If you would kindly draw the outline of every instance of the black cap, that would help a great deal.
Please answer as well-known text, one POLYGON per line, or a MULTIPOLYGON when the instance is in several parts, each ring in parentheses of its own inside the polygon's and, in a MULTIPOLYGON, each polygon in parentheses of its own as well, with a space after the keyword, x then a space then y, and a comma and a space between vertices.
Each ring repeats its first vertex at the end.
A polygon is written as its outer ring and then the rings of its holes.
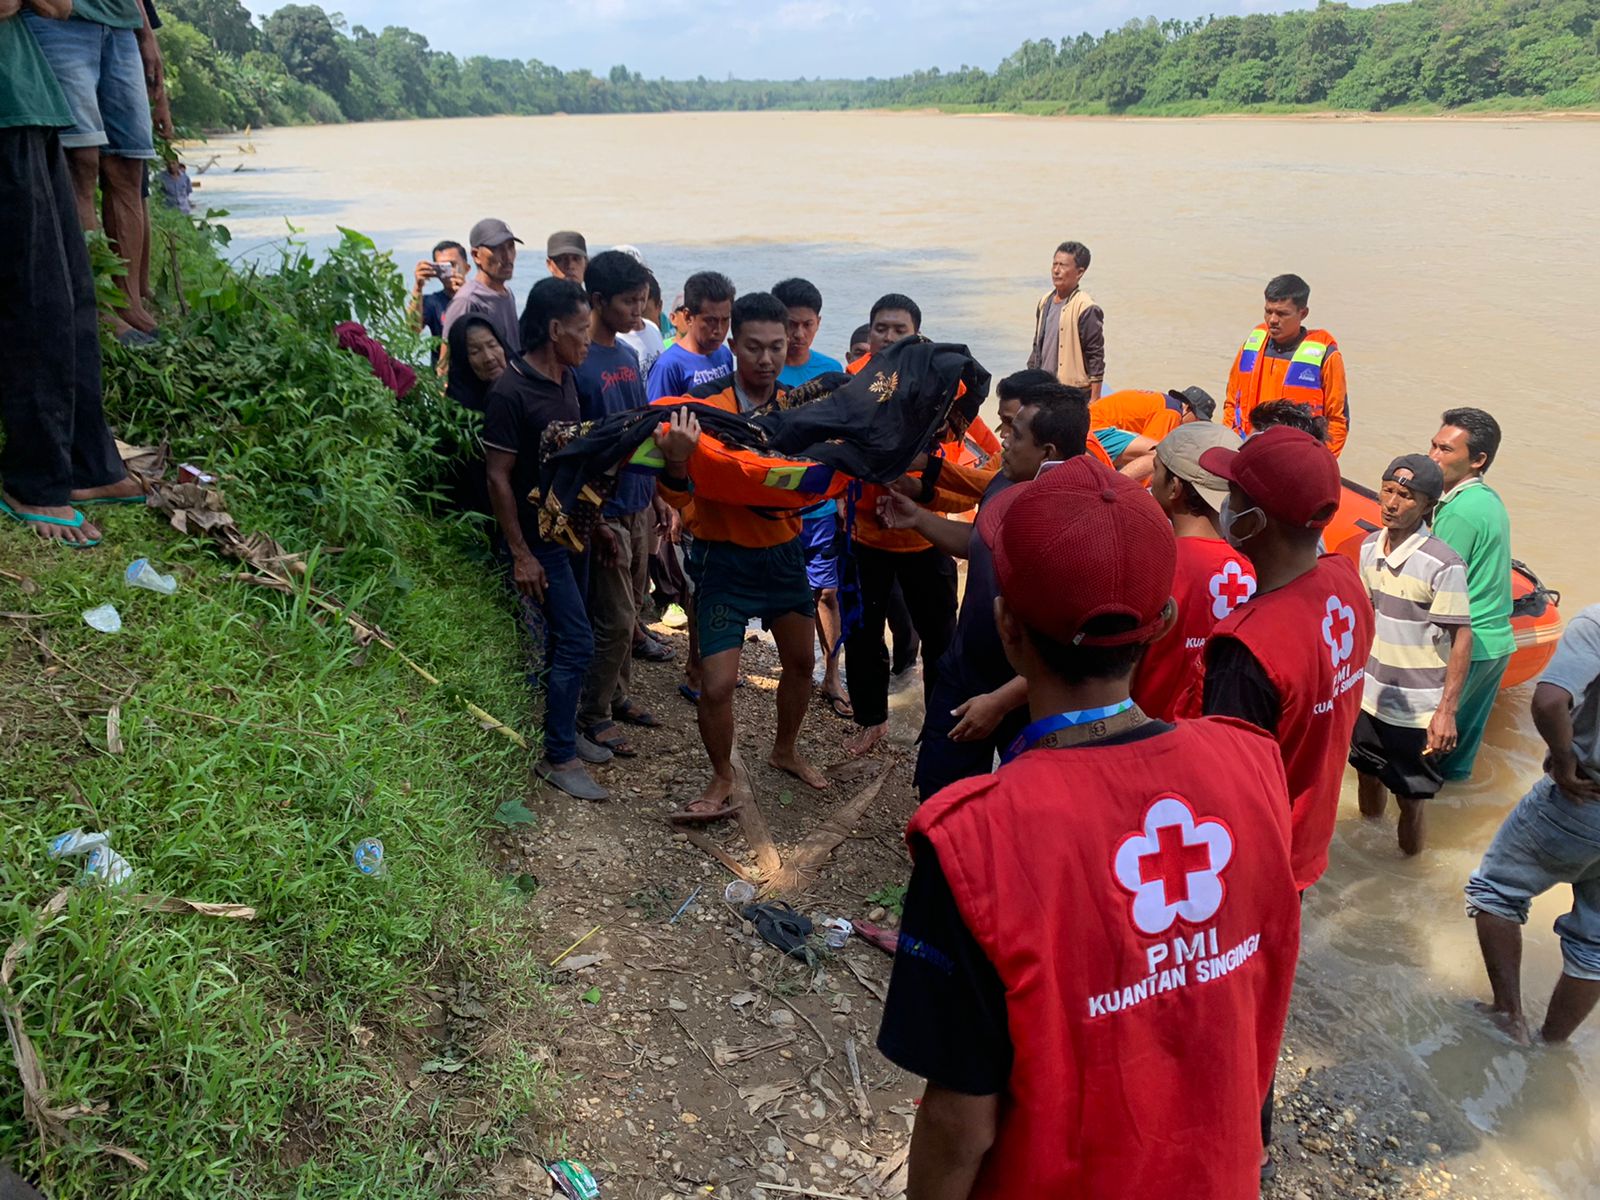
POLYGON ((1445 488, 1441 468, 1426 455, 1417 452, 1400 456, 1393 460, 1382 477, 1383 481, 1397 482, 1415 494, 1425 496, 1436 503, 1445 488), (1397 473, 1403 470, 1409 472, 1409 477, 1401 478, 1397 473))
POLYGON ((516 238, 504 221, 493 218, 486 218, 477 222, 472 228, 469 238, 470 247, 486 246, 492 248, 511 242, 521 243, 521 239, 516 238))
POLYGON ((1191 386, 1181 391, 1169 389, 1167 396, 1188 406, 1200 420, 1208 421, 1212 420, 1216 407, 1216 403, 1209 393, 1197 386, 1191 386))
POLYGON ((547 240, 547 257, 554 258, 568 254, 576 254, 588 257, 586 239, 578 232, 569 230, 553 233, 547 240))

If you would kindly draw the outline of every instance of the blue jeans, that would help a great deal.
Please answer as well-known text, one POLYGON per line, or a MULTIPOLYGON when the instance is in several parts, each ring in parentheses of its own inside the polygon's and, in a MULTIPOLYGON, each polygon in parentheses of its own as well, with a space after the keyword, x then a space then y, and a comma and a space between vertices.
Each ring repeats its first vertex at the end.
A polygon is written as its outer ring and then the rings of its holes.
POLYGON ((1484 912, 1520 924, 1526 924, 1532 900, 1562 882, 1572 885, 1573 909, 1556 920, 1553 927, 1561 939, 1565 974, 1579 979, 1600 981, 1600 804, 1570 800, 1545 774, 1507 817, 1466 886, 1469 916, 1484 912))
POLYGON ((25 9, 22 14, 64 93, 74 126, 60 134, 63 149, 100 148, 105 155, 133 159, 155 159, 151 110, 135 31, 113 28, 90 21, 49 19, 25 9))
POLYGON ((582 687, 594 650, 594 640, 587 613, 583 586, 579 579, 573 554, 563 548, 535 542, 529 547, 546 572, 547 584, 543 602, 516 592, 507 555, 505 576, 513 592, 524 637, 530 687, 537 689, 542 685, 547 700, 542 734, 545 757, 553 764, 563 764, 576 758, 577 714, 582 687))

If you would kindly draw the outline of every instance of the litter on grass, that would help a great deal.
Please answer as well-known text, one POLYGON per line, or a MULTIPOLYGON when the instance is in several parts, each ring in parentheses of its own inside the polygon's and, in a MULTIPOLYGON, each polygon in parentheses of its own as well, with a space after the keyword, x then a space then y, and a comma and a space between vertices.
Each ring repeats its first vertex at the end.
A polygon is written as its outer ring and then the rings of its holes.
POLYGON ((109 846, 109 835, 102 832, 85 832, 80 828, 59 835, 52 840, 48 853, 53 858, 58 860, 83 856, 86 860, 77 884, 103 883, 109 886, 118 886, 130 880, 134 871, 128 861, 109 846))
POLYGON ((91 628, 103 633, 114 634, 123 629, 120 615, 114 605, 107 603, 81 613, 84 620, 91 628))
POLYGON ((156 571, 147 558, 141 557, 133 561, 125 571, 124 580, 127 587, 147 590, 164 595, 173 595, 177 589, 176 579, 170 575, 164 575, 156 571))
POLYGON ((352 856, 355 867, 362 875, 370 877, 384 877, 387 873, 383 843, 378 838, 365 838, 356 844, 352 856))

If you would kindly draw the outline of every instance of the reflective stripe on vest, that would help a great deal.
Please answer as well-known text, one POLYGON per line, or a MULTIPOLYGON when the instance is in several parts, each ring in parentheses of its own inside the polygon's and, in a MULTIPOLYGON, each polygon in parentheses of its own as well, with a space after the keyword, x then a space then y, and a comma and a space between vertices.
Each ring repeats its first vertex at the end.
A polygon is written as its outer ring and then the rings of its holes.
MULTIPOLYGON (((1310 405, 1315 416, 1323 417, 1323 364, 1335 344, 1331 341, 1315 340, 1308 336, 1298 346, 1291 357, 1282 385, 1282 399, 1310 405)), ((1268 339, 1267 331, 1257 328, 1248 335, 1239 354, 1238 370, 1241 375, 1253 376, 1260 364, 1268 339)), ((1248 416, 1239 400, 1243 398, 1236 395, 1233 423, 1234 431, 1241 436, 1245 435, 1248 416)))
POLYGON ((1254 329, 1246 338, 1239 357, 1239 371, 1247 375, 1253 373, 1256 367, 1260 352, 1267 341, 1267 332, 1262 329, 1254 329))
POLYGON ((1284 388, 1304 388, 1320 391, 1323 385, 1322 364, 1330 348, 1328 343, 1314 341, 1308 338, 1302 342, 1293 355, 1283 383, 1284 388))

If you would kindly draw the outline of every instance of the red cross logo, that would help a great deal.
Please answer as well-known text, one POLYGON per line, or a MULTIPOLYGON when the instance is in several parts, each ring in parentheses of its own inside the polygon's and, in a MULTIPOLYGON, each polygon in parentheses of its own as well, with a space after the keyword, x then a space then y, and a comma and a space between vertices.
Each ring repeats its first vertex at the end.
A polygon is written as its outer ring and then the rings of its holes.
POLYGON ((1324 619, 1321 624, 1322 638, 1329 649, 1332 665, 1336 668, 1353 654, 1356 618, 1353 606, 1343 603, 1337 595, 1330 595, 1327 599, 1324 619))
POLYGON ((1220 621, 1225 618, 1237 607, 1251 598, 1257 590, 1257 582, 1253 575, 1247 573, 1238 561, 1228 561, 1217 574, 1213 575, 1209 583, 1209 591, 1213 601, 1212 608, 1214 618, 1220 621))
POLYGON ((1189 900, 1189 877, 1191 873, 1209 871, 1211 867, 1211 850, 1207 844, 1191 845, 1184 841, 1184 829, 1178 825, 1166 825, 1156 831, 1158 851, 1138 856, 1140 880, 1142 884, 1161 882, 1166 903, 1175 905, 1189 900))
POLYGON ((1220 909, 1226 893, 1221 876, 1234 856, 1234 837, 1226 822, 1218 818, 1198 818, 1187 800, 1169 793, 1150 803, 1138 830, 1120 839, 1112 857, 1112 871, 1118 885, 1133 897, 1129 913, 1136 929, 1144 935, 1161 935, 1178 919, 1194 925, 1209 921, 1220 909))

